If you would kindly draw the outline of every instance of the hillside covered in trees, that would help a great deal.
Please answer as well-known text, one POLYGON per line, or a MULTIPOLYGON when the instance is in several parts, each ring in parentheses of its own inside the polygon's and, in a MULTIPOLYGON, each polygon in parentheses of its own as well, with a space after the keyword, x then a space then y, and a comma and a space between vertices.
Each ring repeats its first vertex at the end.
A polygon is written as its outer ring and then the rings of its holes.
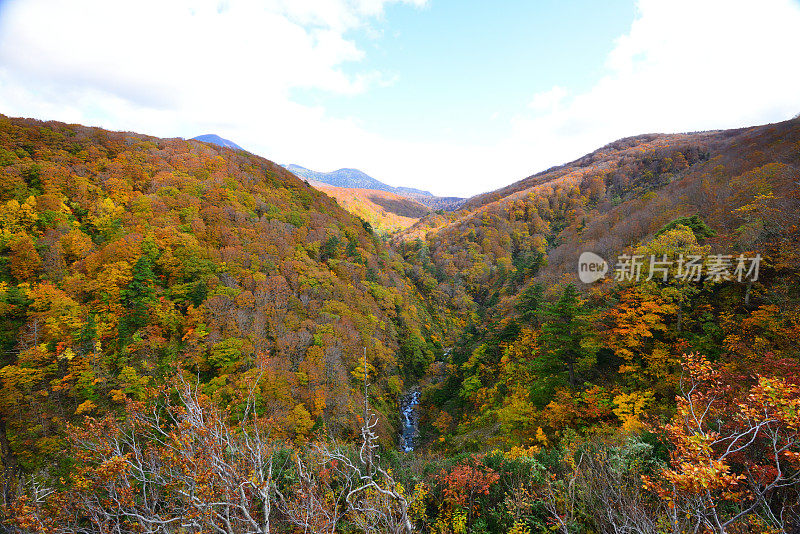
POLYGON ((382 235, 390 235, 406 229, 414 224, 421 218, 433 212, 430 208, 420 203, 405 197, 389 192, 371 189, 362 189, 338 187, 311 181, 312 186, 335 199, 341 207, 365 221, 378 233, 382 235))
POLYGON ((0 448, 4 469, 3 524, 17 532, 515 532, 787 532, 800 525, 800 236, 800 120, 736 130, 673 135, 645 135, 616 141, 584 157, 467 201, 458 211, 429 213, 386 243, 363 221, 281 167, 255 155, 209 144, 0 116, 0 448), (421 447, 409 454, 397 452, 398 400, 413 385, 422 391, 421 447), (590 285, 580 282, 578 261, 588 251, 608 262, 607 276, 590 285))
MULTIPOLYGON (((260 374, 264 405, 280 434, 300 438, 322 428, 341 436, 359 432, 351 405, 358 405, 359 366, 365 346, 376 395, 387 403, 380 408, 391 415, 403 382, 432 359, 437 334, 394 253, 380 244, 367 226, 338 207, 335 202, 273 163, 248 154, 194 141, 165 140, 77 126, 0 117, 0 209, 2 258, 0 290, 2 355, 2 430, 16 460, 25 470, 63 459, 63 431, 69 422, 119 409, 127 400, 144 398, 147 387, 158 387, 179 371, 197 379, 202 391, 221 405, 235 404, 253 375, 260 374)), ((390 427, 382 435, 391 440, 390 427)))

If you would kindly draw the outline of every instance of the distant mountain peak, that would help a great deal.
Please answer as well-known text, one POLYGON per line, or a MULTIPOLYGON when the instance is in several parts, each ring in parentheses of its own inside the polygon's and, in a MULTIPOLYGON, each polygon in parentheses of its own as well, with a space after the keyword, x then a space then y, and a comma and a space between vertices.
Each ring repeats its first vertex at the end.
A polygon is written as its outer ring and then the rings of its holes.
POLYGON ((204 134, 191 138, 194 140, 205 142, 216 145, 222 147, 230 148, 236 150, 245 150, 240 146, 232 141, 221 137, 215 134, 204 134))
POLYGON ((401 187, 394 187, 384 183, 355 168, 341 168, 337 170, 329 172, 314 171, 310 169, 294 164, 284 165, 287 170, 305 178, 338 187, 361 189, 369 189, 385 191, 402 195, 406 192, 412 192, 417 195, 434 196, 432 193, 411 188, 401 187))
POLYGON ((308 180, 341 188, 377 190, 392 193, 415 201, 433 209, 456 210, 466 199, 456 197, 438 197, 428 191, 407 187, 394 187, 379 181, 358 169, 350 168, 343 168, 330 172, 324 172, 314 171, 296 164, 290 164, 282 166, 295 174, 308 180))

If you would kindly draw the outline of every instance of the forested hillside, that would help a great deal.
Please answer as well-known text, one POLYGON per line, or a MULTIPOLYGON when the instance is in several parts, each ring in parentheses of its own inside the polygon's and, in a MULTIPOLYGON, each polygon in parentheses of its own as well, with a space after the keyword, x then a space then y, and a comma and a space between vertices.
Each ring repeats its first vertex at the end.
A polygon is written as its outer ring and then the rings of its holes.
POLYGON ((426 206, 408 198, 389 192, 372 189, 362 189, 338 187, 318 182, 310 182, 312 186, 334 198, 344 209, 365 221, 378 233, 382 235, 389 235, 405 229, 411 226, 424 216, 429 214, 432 210, 426 206))
POLYGON ((430 392, 429 430, 446 447, 482 451, 490 442, 509 446, 570 431, 600 432, 642 423, 646 416, 671 414, 681 375, 681 355, 696 351, 730 366, 729 371, 746 375, 779 362, 797 362, 800 333, 800 247, 797 222, 800 203, 800 119, 778 124, 730 131, 674 135, 647 135, 617 141, 572 163, 536 175, 498 191, 470 199, 464 212, 426 217, 395 241, 413 267, 409 274, 448 332, 447 341, 455 345, 448 382, 430 392), (578 281, 578 257, 587 250, 607 259, 610 270, 605 279, 589 286, 578 281), (733 276, 739 259, 762 257, 757 281, 733 276), (702 274, 678 280, 678 258, 701 257, 702 274), (622 274, 619 256, 639 257, 640 282, 622 274), (666 257, 674 261, 665 280, 660 270, 652 277, 650 259, 666 257), (713 261, 725 261, 727 276, 708 274, 713 261))
MULTIPOLYGON (((0 296, 2 353, 0 417, 8 461, 26 470, 63 461, 65 425, 91 415, 119 412, 128 400, 143 400, 149 387, 161 387, 179 372, 191 378, 220 406, 236 405, 253 377, 260 375, 261 401, 279 435, 300 439, 322 430, 346 437, 358 432, 359 379, 364 346, 380 411, 393 415, 404 380, 414 376, 432 357, 437 337, 425 309, 402 272, 401 259, 380 244, 367 226, 281 167, 256 156, 194 141, 160 139, 71 125, 0 117, 0 296)), ((393 417, 384 417, 381 433, 386 443, 393 443, 393 417)))
MULTIPOLYGON (((455 212, 431 212, 387 242, 373 234, 372 226, 276 164, 251 154, 202 143, 0 116, 0 451, 3 460, 3 524, 13 532, 258 532, 478 533, 591 532, 791 532, 800 523, 800 119, 739 130, 633 137, 612 143, 582 158, 470 200, 455 212), (421 392, 421 447, 408 454, 397 451, 398 400, 410 388, 421 392), (585 251, 605 259, 608 271, 593 283, 581 283, 578 262, 585 251)), ((398 205, 371 199, 390 213, 398 205)))
POLYGON ((693 134, 641 136, 618 141, 571 163, 533 176, 493 193, 473 197, 458 213, 433 214, 421 220, 394 241, 416 267, 412 274, 418 287, 434 302, 446 303, 449 316, 458 317, 453 331, 458 333, 478 313, 489 309, 512 310, 514 298, 535 279, 551 290, 560 284, 577 281, 577 259, 582 251, 594 251, 613 264, 619 254, 652 239, 665 224, 682 217, 699 216, 716 234, 706 242, 716 251, 762 251, 776 240, 790 239, 795 231, 797 200, 796 196, 800 133, 800 123, 797 119, 778 124, 737 130, 693 134))

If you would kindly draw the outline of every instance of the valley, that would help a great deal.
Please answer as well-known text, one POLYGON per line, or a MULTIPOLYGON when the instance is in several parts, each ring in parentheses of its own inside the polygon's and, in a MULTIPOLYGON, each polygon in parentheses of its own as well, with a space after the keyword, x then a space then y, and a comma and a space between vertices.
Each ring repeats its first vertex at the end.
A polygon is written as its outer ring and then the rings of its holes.
POLYGON ((399 191, 349 168, 353 182, 325 183, 242 150, 197 140, 167 139, 77 125, 0 116, 0 439, 3 467, 4 520, 14 532, 130 531, 189 520, 195 532, 233 517, 227 531, 428 532, 660 531, 653 524, 688 531, 701 521, 731 524, 729 532, 794 525, 800 481, 798 414, 800 355, 800 119, 739 129, 668 135, 648 134, 615 141, 571 162, 468 199, 434 197, 425 191, 399 191), (578 278, 581 253, 590 252, 609 262, 606 277, 587 285, 578 278))
POLYGON ((0 0, 0 534, 800 534, 800 68, 800 0, 669 0, 460 2, 451 0, 102 1, 0 0))

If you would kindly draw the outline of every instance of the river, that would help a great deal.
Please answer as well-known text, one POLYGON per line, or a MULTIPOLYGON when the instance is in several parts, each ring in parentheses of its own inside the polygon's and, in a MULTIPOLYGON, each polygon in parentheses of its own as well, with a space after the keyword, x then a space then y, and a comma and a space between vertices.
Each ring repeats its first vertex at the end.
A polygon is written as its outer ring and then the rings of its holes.
POLYGON ((442 358, 434 362, 425 380, 420 384, 406 391, 400 399, 400 415, 402 427, 399 437, 399 449, 405 452, 412 452, 418 444, 419 430, 421 387, 427 385, 440 383, 445 378, 447 369, 446 361, 452 352, 453 347, 447 347, 443 352, 442 358))
POLYGON ((415 388, 406 393, 401 399, 400 410, 402 429, 399 440, 400 449, 405 452, 412 452, 415 446, 415 442, 418 436, 419 410, 419 402, 421 394, 419 390, 415 388))

